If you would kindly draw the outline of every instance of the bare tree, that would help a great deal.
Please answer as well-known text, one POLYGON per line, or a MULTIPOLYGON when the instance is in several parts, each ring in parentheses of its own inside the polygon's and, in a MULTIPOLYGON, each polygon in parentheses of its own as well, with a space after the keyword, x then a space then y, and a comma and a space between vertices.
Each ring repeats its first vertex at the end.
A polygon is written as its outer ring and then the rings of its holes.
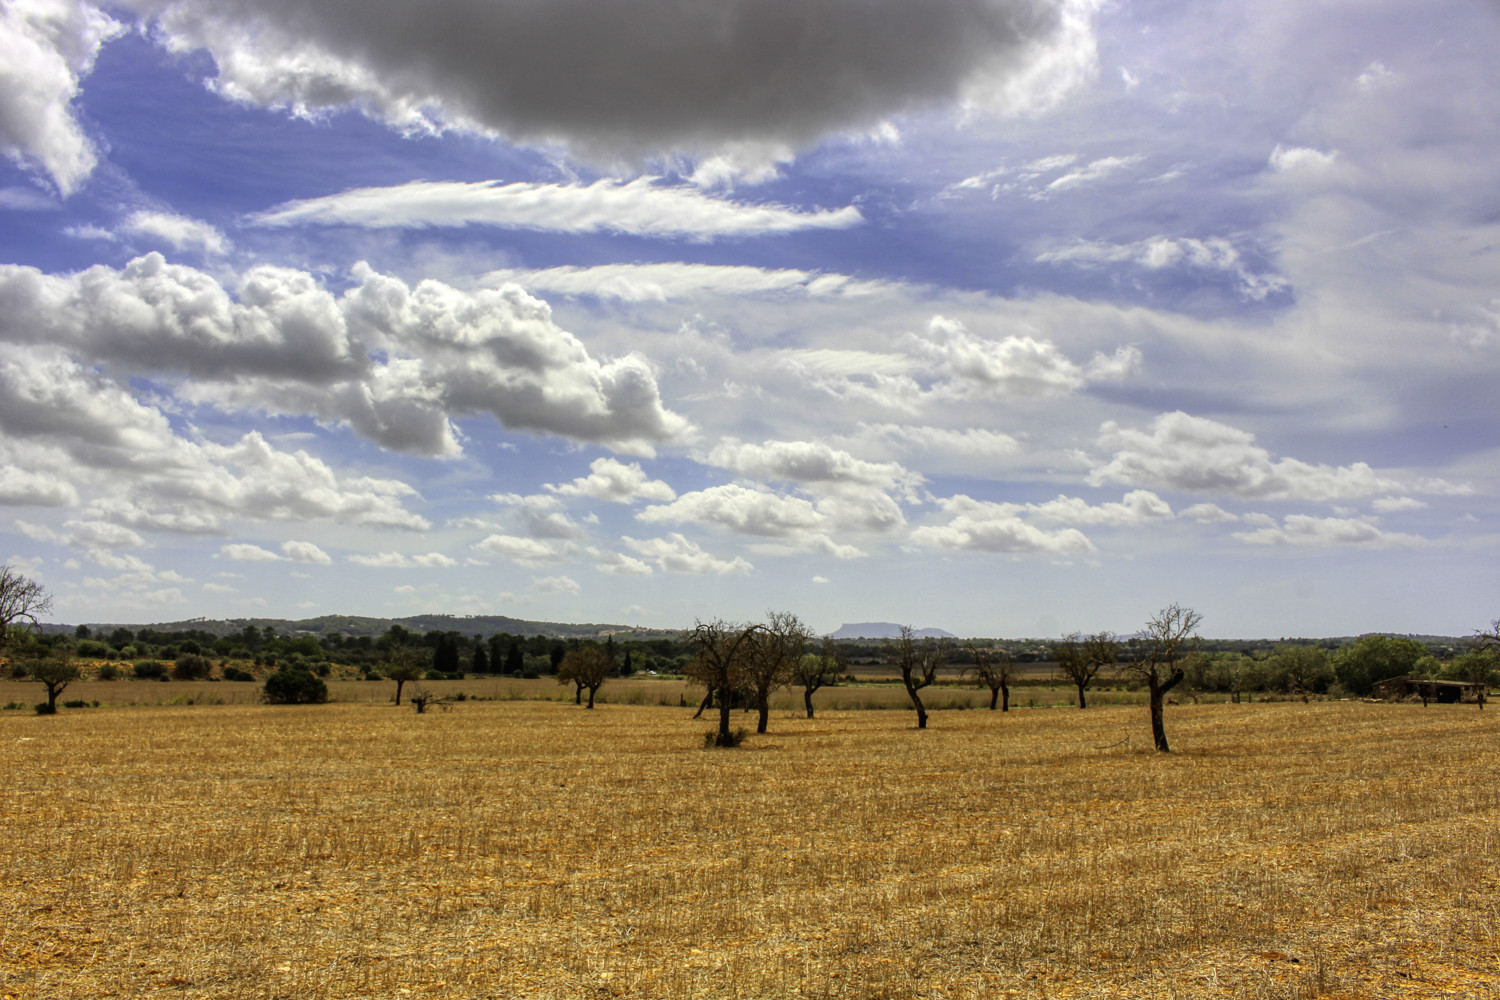
POLYGON ((772 692, 792 681, 794 667, 813 636, 811 631, 795 614, 788 612, 768 612, 766 623, 759 630, 751 646, 745 668, 745 684, 747 692, 758 712, 757 733, 763 734, 768 730, 769 698, 772 692))
POLYGON ((697 653, 685 670, 689 679, 704 685, 719 702, 719 728, 714 745, 725 747, 737 745, 729 726, 732 700, 735 690, 742 686, 751 653, 762 627, 757 624, 732 623, 716 619, 710 622, 697 621, 690 639, 697 653))
POLYGON ((1500 618, 1492 621, 1488 630, 1476 630, 1473 642, 1479 656, 1469 658, 1468 680, 1477 684, 1476 695, 1479 709, 1483 710, 1486 699, 1487 688, 1496 665, 1500 660, 1500 618))
POLYGON ((1103 631, 1085 636, 1076 631, 1066 635, 1051 648, 1058 673, 1076 687, 1078 696, 1078 708, 1086 709, 1086 690, 1101 671, 1115 663, 1116 638, 1112 632, 1103 631))
POLYGON ((842 653, 832 636, 824 636, 820 652, 805 652, 792 667, 792 683, 803 688, 805 710, 807 719, 814 718, 813 694, 822 687, 835 684, 843 672, 845 666, 842 653))
MULTIPOLYGON (((1118 657, 1119 641, 1114 632, 1102 630, 1084 637, 1083 652, 1092 668, 1091 680, 1101 674, 1108 675, 1116 666, 1118 657)), ((1082 692, 1080 692, 1080 704, 1082 701, 1082 692)))
POLYGON ((55 714, 57 698, 69 684, 80 676, 79 668, 65 652, 55 650, 52 656, 27 663, 28 674, 35 680, 45 685, 47 692, 47 704, 37 706, 37 714, 55 714))
POLYGON ((981 648, 970 642, 968 647, 974 660, 973 672, 977 683, 990 689, 992 697, 989 707, 993 712, 999 704, 1001 712, 1008 712, 1009 702, 1009 686, 1013 676, 1013 658, 1011 652, 1004 647, 981 648))
POLYGON ((23 627, 36 628, 40 624, 39 617, 51 611, 51 597, 42 585, 30 579, 7 564, 0 568, 0 650, 4 649, 12 639, 12 631, 23 627))
POLYGON ((593 709, 596 693, 614 671, 614 663, 608 652, 597 646, 583 646, 568 651, 559 665, 557 680, 559 684, 574 683, 579 696, 575 698, 575 704, 581 703, 581 692, 586 689, 589 694, 587 709, 593 709))
POLYGON ((928 714, 919 695, 920 690, 934 683, 938 670, 947 659, 950 647, 947 639, 934 640, 929 638, 920 641, 916 638, 914 629, 908 625, 901 625, 896 640, 886 640, 887 651, 892 655, 901 674, 903 683, 917 713, 919 729, 926 729, 928 714))
POLYGON ((1161 752, 1171 752, 1164 729, 1163 710, 1165 695, 1183 680, 1184 672, 1178 665, 1178 661, 1191 647, 1197 638, 1196 631, 1202 619, 1201 614, 1173 603, 1160 611, 1148 621, 1140 636, 1145 642, 1144 654, 1122 666, 1122 672, 1145 683, 1148 687, 1151 722, 1155 748, 1161 752))

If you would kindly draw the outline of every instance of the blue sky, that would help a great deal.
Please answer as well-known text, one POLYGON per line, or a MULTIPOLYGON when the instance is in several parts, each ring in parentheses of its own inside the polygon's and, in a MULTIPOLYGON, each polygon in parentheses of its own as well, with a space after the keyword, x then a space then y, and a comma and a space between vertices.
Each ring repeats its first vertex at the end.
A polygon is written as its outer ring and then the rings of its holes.
POLYGON ((634 2, 147 0, 105 4, 4 0, 0 33, 0 557, 46 584, 62 622, 437 612, 666 626, 792 609, 818 630, 882 619, 979 635, 1053 635, 1073 629, 1131 631, 1173 600, 1196 607, 1214 636, 1335 635, 1375 630, 1466 634, 1500 614, 1500 416, 1493 401, 1500 368, 1500 83, 1493 74, 1500 10, 1484 2, 1177 3, 1028 0, 634 2))

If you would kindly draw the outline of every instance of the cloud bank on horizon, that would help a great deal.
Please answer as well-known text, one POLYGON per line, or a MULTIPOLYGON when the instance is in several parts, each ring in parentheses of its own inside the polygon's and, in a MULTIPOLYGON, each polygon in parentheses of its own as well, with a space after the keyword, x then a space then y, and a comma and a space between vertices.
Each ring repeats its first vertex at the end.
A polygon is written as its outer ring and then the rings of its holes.
POLYGON ((791 607, 824 631, 854 619, 918 620, 985 636, 1133 627, 1171 600, 1194 605, 1215 634, 1466 633, 1496 616, 1500 425, 1491 397, 1500 355, 1500 235, 1488 167, 1500 151, 1500 84, 1489 69, 1500 13, 1481 4, 1380 2, 1352 22, 1338 4, 1123 5, 1074 0, 529 3, 517 0, 349 5, 318 0, 8 0, 0 25, 0 556, 46 583, 65 621, 440 611, 676 626, 791 607))

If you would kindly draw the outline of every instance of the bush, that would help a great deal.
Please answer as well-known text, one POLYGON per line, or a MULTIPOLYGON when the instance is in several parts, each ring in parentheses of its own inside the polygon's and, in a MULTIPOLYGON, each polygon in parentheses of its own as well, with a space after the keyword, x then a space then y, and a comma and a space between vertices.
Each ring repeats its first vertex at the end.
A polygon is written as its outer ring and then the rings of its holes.
POLYGON ((34 705, 35 714, 40 716, 45 715, 55 715, 57 711, 55 705, 47 702, 41 702, 34 705))
POLYGON ((200 654, 185 654, 177 656, 172 671, 172 676, 179 680, 195 680, 207 677, 211 671, 211 662, 200 654))
POLYGON ((264 687, 264 698, 270 704, 313 704, 326 702, 328 697, 327 687, 324 681, 305 669, 281 668, 267 678, 264 687))
POLYGON ((711 749, 719 746, 738 747, 748 735, 748 731, 743 728, 735 728, 730 734, 728 743, 720 744, 718 729, 710 729, 704 733, 704 748, 711 749))
POLYGON ((155 679, 163 679, 166 674, 166 667, 161 662, 143 660, 135 663, 132 668, 133 676, 138 679, 148 680, 155 679))
POLYGON ((231 666, 226 666, 223 670, 223 674, 224 680, 237 682, 254 681, 255 679, 254 675, 247 671, 231 666))
POLYGON ((78 657, 88 659, 105 659, 114 655, 113 649, 106 644, 95 640, 86 640, 77 644, 75 652, 78 657))
POLYGON ((17 660, 12 660, 9 665, 9 674, 12 679, 25 679, 28 675, 28 670, 24 662, 17 660))
POLYGON ((112 681, 118 679, 119 675, 119 670, 113 663, 106 663, 101 665, 97 673, 97 678, 102 681, 112 681))

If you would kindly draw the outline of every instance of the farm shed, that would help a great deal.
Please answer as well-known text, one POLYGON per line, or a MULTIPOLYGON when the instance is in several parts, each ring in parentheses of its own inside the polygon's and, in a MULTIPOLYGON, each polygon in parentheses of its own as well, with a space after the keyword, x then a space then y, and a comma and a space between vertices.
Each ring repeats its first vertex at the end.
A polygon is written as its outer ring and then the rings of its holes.
POLYGON ((1471 682, 1451 680, 1442 680, 1416 675, 1403 675, 1374 684, 1374 693, 1377 697, 1388 700, 1400 700, 1410 697, 1416 697, 1440 703, 1456 703, 1467 698, 1475 697, 1479 684, 1471 682))

